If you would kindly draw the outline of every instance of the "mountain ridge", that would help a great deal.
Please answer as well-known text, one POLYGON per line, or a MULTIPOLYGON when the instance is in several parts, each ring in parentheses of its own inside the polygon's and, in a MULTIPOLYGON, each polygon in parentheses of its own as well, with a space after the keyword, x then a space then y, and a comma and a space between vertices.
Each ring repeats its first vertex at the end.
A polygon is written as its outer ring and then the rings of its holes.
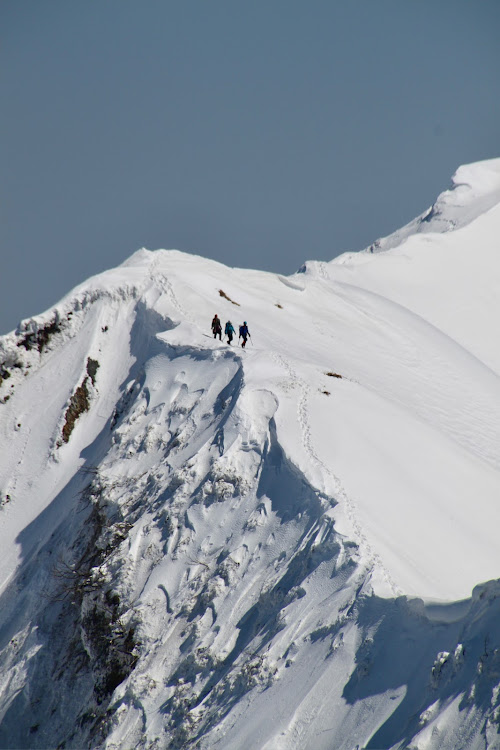
MULTIPOLYGON (((385 252, 344 256, 329 263, 312 262, 290 277, 226 266, 178 251, 137 251, 126 262, 79 285, 54 307, 0 339, 1 469, 0 547, 4 550, 0 599, 0 747, 213 748, 443 748, 498 746, 499 560, 495 541, 499 512, 500 367, 492 324, 497 312, 499 207, 494 204, 452 231, 416 233, 385 252), (213 339, 209 325, 214 312, 236 324, 247 319, 252 336, 245 350, 213 339)), ((497 188, 485 187, 484 166, 458 169, 456 184, 473 174, 483 208, 497 188)))

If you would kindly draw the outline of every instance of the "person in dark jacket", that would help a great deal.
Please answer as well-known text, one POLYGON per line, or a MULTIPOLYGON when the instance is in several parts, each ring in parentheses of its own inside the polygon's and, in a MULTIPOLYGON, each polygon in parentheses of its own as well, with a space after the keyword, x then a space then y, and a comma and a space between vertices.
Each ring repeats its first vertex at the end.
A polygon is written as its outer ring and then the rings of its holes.
POLYGON ((246 347, 247 338, 251 336, 249 332, 248 326, 246 320, 239 328, 239 339, 241 338, 243 339, 242 344, 242 348, 246 347))
POLYGON ((216 313, 212 321, 211 327, 214 338, 216 338, 218 334, 220 340, 222 340, 222 329, 220 320, 217 315, 216 313))
POLYGON ((233 326, 230 320, 229 319, 226 323, 225 328, 225 335, 226 335, 228 339, 228 343, 231 345, 232 340, 234 335, 235 335, 235 331, 233 326))

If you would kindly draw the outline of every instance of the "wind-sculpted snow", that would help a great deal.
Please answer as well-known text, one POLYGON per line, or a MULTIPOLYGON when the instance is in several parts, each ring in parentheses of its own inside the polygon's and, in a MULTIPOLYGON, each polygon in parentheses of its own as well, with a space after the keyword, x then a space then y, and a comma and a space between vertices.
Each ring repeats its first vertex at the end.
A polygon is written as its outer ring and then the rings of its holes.
POLYGON ((450 750, 500 747, 499 551, 500 361, 494 322, 499 318, 498 162, 459 169, 454 190, 441 196, 428 226, 438 230, 437 216, 453 218, 453 232, 404 234, 402 243, 384 253, 364 253, 329 263, 310 262, 293 278, 237 269, 174 251, 139 251, 118 268, 88 280, 51 309, 0 340, 0 748, 31 748, 337 750, 392 748, 450 750), (213 339, 209 324, 215 312, 236 326, 247 319, 251 335, 246 349, 213 339))
POLYGON ((500 203, 500 159, 493 159, 461 166, 453 176, 451 188, 440 194, 434 204, 419 217, 387 237, 379 239, 368 248, 367 252, 382 252, 398 246, 411 235, 419 233, 439 233, 453 231, 466 226, 500 203))

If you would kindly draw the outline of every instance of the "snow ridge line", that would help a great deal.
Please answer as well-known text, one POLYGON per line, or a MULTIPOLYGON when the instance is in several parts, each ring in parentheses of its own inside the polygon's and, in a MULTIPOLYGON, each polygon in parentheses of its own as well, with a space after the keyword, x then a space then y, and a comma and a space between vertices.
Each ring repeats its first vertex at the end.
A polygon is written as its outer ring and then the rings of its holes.
POLYGON ((363 532, 357 515, 355 502, 345 491, 339 478, 319 457, 313 447, 309 422, 307 404, 310 391, 310 387, 296 372, 288 360, 278 353, 271 353, 274 360, 285 369, 292 380, 298 384, 301 390, 298 406, 298 418, 301 429, 304 448, 312 461, 326 474, 333 480, 336 498, 343 503, 349 520, 357 537, 357 541, 367 557, 367 567, 377 567, 390 587, 395 597, 404 594, 395 583, 376 552, 372 548, 363 532))

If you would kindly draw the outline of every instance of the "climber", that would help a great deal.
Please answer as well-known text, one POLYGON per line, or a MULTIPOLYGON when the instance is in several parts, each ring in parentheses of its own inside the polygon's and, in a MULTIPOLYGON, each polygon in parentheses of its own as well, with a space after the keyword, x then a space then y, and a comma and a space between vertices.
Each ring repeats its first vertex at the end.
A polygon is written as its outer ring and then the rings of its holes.
POLYGON ((228 339, 228 343, 231 345, 232 340, 235 333, 234 327, 233 326, 230 320, 229 319, 226 323, 225 328, 225 335, 226 335, 228 339))
POLYGON ((246 344, 247 340, 248 337, 252 338, 251 337, 246 321, 244 321, 243 325, 240 325, 239 330, 239 338, 243 338, 242 344, 242 348, 244 348, 246 344))
POLYGON ((218 334, 220 340, 222 340, 222 331, 220 319, 218 318, 217 314, 215 314, 211 324, 211 328, 215 339, 216 338, 218 334))

